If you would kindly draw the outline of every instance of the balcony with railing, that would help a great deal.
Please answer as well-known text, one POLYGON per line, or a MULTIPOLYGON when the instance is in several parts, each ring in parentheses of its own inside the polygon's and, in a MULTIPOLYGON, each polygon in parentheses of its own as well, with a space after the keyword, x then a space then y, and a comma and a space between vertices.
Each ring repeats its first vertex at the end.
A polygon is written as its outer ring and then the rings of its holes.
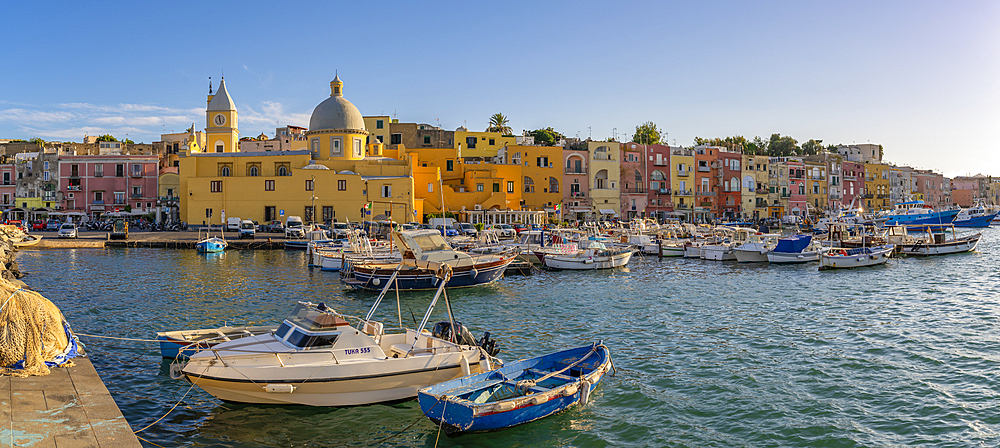
POLYGON ((712 191, 697 191, 696 194, 698 196, 716 196, 716 192, 712 191))
POLYGON ((657 190, 656 189, 656 194, 661 195, 670 195, 671 193, 671 189, 662 188, 657 190))
POLYGON ((677 175, 681 177, 686 177, 690 176, 690 171, 682 170, 678 170, 677 175))
POLYGON ((778 196, 781 198, 790 198, 791 196, 792 195, 788 192, 783 192, 778 196))
POLYGON ((92 200, 92 205, 104 205, 105 203, 105 201, 103 200, 94 200, 93 202, 92 200))
POLYGON ((81 191, 81 186, 79 185, 68 185, 66 189, 68 190, 66 191, 81 191))
POLYGON ((698 204, 702 207, 711 207, 715 204, 711 201, 702 201, 698 204))
POLYGON ((143 198, 142 194, 133 194, 129 197, 131 197, 131 199, 141 199, 143 198))
POLYGON ((130 176, 134 178, 141 178, 143 175, 142 171, 138 171, 134 170, 130 172, 130 176))
POLYGON ((706 166, 699 166, 697 169, 697 171, 702 172, 710 172, 710 167, 706 166))
POLYGON ((582 168, 578 170, 575 168, 569 169, 571 168, 567 168, 564 172, 564 174, 571 175, 583 175, 587 174, 587 170, 586 168, 582 168))
POLYGON ((755 190, 756 194, 768 194, 770 193, 769 189, 764 188, 760 188, 755 190))
POLYGON ((680 204, 676 204, 675 207, 676 209, 683 210, 687 210, 691 208, 691 206, 690 204, 686 204, 682 203, 680 204))
POLYGON ((689 190, 677 190, 673 191, 673 195, 678 196, 692 196, 693 194, 692 190, 688 189, 689 190))

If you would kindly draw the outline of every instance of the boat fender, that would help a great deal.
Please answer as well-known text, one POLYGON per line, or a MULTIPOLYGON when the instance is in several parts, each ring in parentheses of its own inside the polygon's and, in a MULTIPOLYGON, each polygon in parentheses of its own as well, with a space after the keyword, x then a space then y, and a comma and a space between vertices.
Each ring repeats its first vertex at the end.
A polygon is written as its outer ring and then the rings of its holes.
POLYGON ((467 358, 463 356, 462 356, 460 360, 461 371, 463 377, 466 376, 470 375, 471 371, 470 370, 470 366, 467 358))
POLYGON ((570 396, 575 395, 578 391, 579 387, 575 384, 570 384, 572 385, 568 385, 565 389, 563 389, 562 395, 565 396, 570 396))
POLYGON ((580 401, 581 405, 586 405, 589 400, 590 391, 591 387, 590 382, 584 379, 580 383, 580 401))
POLYGON ((291 393, 295 390, 295 386, 291 384, 265 384, 265 391, 269 393, 291 393))
POLYGON ((492 367, 491 363, 488 357, 482 357, 479 363, 480 365, 481 372, 493 371, 492 367))
POLYGON ((470 275, 472 279, 473 278, 477 277, 478 273, 478 271, 474 268, 473 267, 470 271, 470 275))
POLYGON ((175 379, 182 379, 184 375, 183 376, 182 370, 185 364, 175 363, 170 365, 169 374, 170 378, 175 379))
POLYGON ((380 285, 381 282, 380 279, 377 278, 373 280, 373 284, 376 286, 380 285))
POLYGON ((856 260, 860 262, 863 261, 863 257, 860 257, 856 260))

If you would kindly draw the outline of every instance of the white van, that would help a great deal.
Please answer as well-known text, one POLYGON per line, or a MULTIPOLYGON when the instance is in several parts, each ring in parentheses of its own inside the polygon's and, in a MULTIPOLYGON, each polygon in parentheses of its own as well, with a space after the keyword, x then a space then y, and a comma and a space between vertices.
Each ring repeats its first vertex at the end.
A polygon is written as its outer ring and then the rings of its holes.
POLYGON ((247 238, 254 239, 255 237, 255 231, 256 231, 254 223, 250 220, 242 220, 239 226, 239 239, 247 238))
POLYGON ((240 229, 240 225, 242 221, 239 217, 232 217, 227 219, 225 229, 225 231, 229 231, 238 232, 240 229))
POLYGON ((285 226, 285 238, 305 238, 305 229, 301 217, 295 216, 289 216, 286 221, 285 226))

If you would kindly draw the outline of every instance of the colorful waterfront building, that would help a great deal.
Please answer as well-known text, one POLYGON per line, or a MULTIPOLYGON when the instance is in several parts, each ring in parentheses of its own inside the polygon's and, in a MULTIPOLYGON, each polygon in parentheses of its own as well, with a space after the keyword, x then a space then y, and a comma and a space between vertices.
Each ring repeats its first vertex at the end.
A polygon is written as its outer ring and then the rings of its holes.
POLYGON ((768 161, 768 169, 769 179, 768 184, 767 217, 780 219, 788 213, 790 193, 789 188, 789 176, 787 162, 787 158, 781 157, 771 157, 768 161))
POLYGON ((15 185, 16 173, 14 163, 6 162, 0 164, 0 208, 4 213, 16 207, 16 183, 15 185))
POLYGON ((103 154, 105 155, 70 155, 61 157, 59 167, 59 189, 62 193, 62 205, 66 212, 75 212, 84 214, 94 221, 106 215, 117 216, 127 215, 136 216, 152 214, 156 211, 158 196, 158 186, 159 156, 153 155, 103 154))
POLYGON ((803 157, 803 161, 809 167, 810 181, 813 181, 812 176, 815 172, 815 168, 820 168, 821 173, 825 172, 825 180, 819 180, 819 186, 822 187, 825 183, 826 189, 825 196, 813 197, 812 201, 820 200, 820 206, 816 207, 821 210, 824 209, 831 211, 836 211, 842 209, 843 191, 842 167, 843 157, 836 153, 822 152, 822 153, 803 157))
POLYGON ((180 154, 179 178, 180 214, 182 220, 194 225, 222 224, 227 216, 263 222, 285 219, 289 216, 300 216, 306 221, 355 221, 375 219, 391 219, 398 222, 421 221, 423 214, 423 201, 415 199, 411 160, 396 150, 388 150, 379 142, 365 143, 369 136, 363 117, 355 106, 343 96, 343 83, 337 76, 330 85, 331 95, 314 108, 306 135, 308 146, 303 150, 244 152, 236 151, 234 137, 239 135, 235 127, 236 107, 227 91, 225 104, 213 103, 223 93, 223 87, 210 101, 206 113, 209 124, 206 130, 209 151, 187 148, 180 154), (215 119, 221 113, 226 119, 215 119))
POLYGON ((950 190, 948 195, 944 195, 944 188, 945 180, 943 175, 930 170, 914 170, 915 178, 915 182, 916 190, 919 194, 926 205, 937 207, 950 206, 950 190))
POLYGON ((693 149, 681 147, 671 147, 670 164, 670 171, 671 195, 675 212, 680 213, 685 222, 695 222, 695 198, 694 194, 695 182, 695 157, 693 149))
POLYGON ((864 164, 865 172, 865 206, 866 210, 875 211, 884 211, 892 209, 891 196, 891 184, 890 173, 892 169, 892 165, 875 162, 867 162, 864 164))
POLYGON ((647 210, 648 216, 663 220, 669 218, 676 218, 681 213, 674 210, 673 193, 671 177, 676 173, 672 170, 671 157, 673 149, 668 145, 654 144, 656 145, 639 145, 645 154, 643 161, 648 182, 647 210))
POLYGON ((585 220, 590 219, 590 215, 592 202, 590 198, 590 180, 589 175, 591 168, 591 162, 589 152, 584 143, 569 142, 562 149, 562 158, 565 169, 563 175, 563 220, 585 220))
POLYGON ((863 205, 864 193, 864 163, 846 160, 841 163, 842 169, 841 177, 843 180, 843 193, 842 206, 852 206, 857 207, 863 205))
POLYGON ((768 170, 769 158, 763 155, 743 154, 742 159, 742 191, 741 198, 743 205, 743 212, 746 218, 757 220, 768 216, 768 193, 769 179, 768 170))
POLYGON ((741 188, 742 166, 742 154, 740 150, 721 147, 717 149, 717 161, 715 167, 719 197, 717 210, 718 216, 730 220, 738 220, 746 215, 743 205, 741 188))
POLYGON ((787 158, 786 164, 788 171, 788 189, 789 193, 787 210, 792 214, 796 216, 803 217, 807 216, 807 198, 806 175, 804 163, 801 158, 787 158))
POLYGON ((824 161, 806 158, 802 161, 805 167, 806 198, 809 212, 809 216, 815 218, 824 216, 822 212, 828 208, 828 199, 829 195, 828 190, 827 165, 824 161))
POLYGON ((719 183, 719 179, 711 170, 717 164, 719 147, 701 145, 693 148, 696 169, 694 183, 695 220, 701 222, 713 220, 718 216, 717 190, 719 183))
POLYGON ((544 211, 548 214, 556 213, 556 205, 562 203, 562 148, 557 146, 515 144, 507 147, 502 151, 520 160, 522 196, 519 209, 523 210, 544 211))
POLYGON ((617 142, 607 142, 587 141, 587 147, 590 158, 590 172, 589 177, 590 187, 590 198, 592 202, 591 211, 592 216, 599 220, 608 220, 620 217, 619 212, 621 208, 620 183, 620 164, 621 144, 617 142))
POLYGON ((620 203, 621 207, 620 216, 624 219, 629 220, 646 217, 648 202, 647 190, 645 181, 648 177, 646 173, 645 152, 647 145, 630 142, 621 145, 620 163, 621 195, 620 203))

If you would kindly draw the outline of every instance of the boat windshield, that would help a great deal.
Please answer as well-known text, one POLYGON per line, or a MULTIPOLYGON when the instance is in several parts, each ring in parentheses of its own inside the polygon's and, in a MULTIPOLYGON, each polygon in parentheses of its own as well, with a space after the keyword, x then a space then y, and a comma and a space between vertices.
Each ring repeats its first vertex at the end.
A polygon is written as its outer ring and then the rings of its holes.
POLYGON ((421 251, 427 251, 450 250, 452 249, 440 234, 424 234, 422 235, 413 236, 414 242, 420 247, 421 251))
POLYGON ((329 312, 321 311, 314 306, 298 303, 286 320, 308 331, 324 331, 335 330, 341 326, 349 326, 349 322, 336 315, 329 312))

